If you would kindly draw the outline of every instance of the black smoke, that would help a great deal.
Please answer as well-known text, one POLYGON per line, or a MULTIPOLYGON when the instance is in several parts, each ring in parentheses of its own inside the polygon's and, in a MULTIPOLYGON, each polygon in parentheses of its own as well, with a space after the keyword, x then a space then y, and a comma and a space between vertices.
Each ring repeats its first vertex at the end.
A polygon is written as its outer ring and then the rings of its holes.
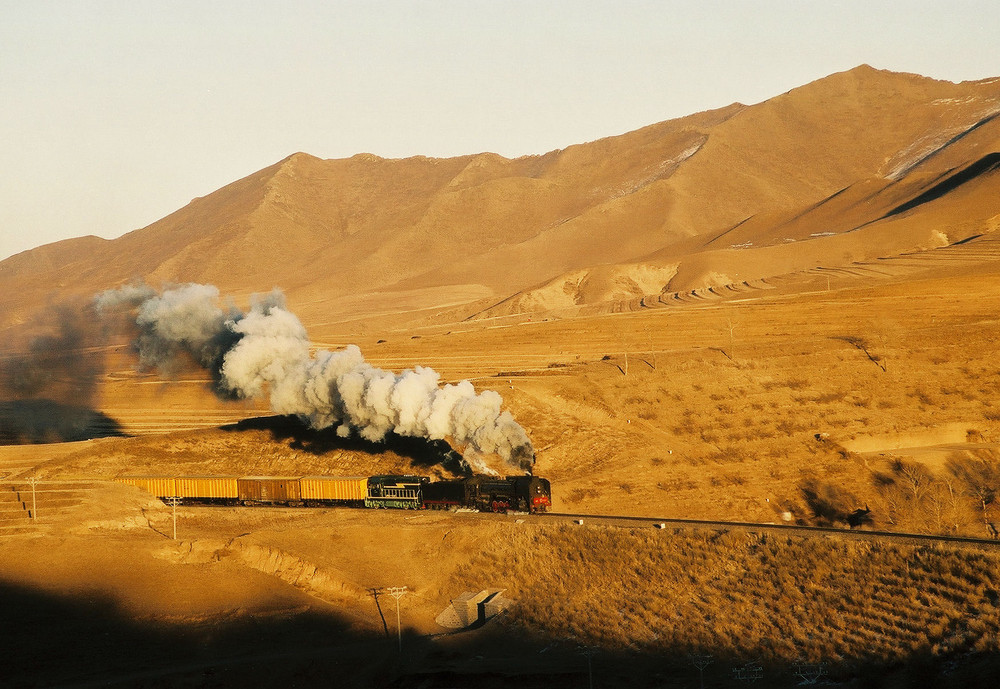
POLYGON ((46 308, 30 324, 32 335, 9 336, 0 343, 0 444, 14 444, 71 441, 121 434, 120 426, 112 419, 94 409, 96 394, 105 370, 103 333, 98 325, 95 312, 89 302, 81 303, 66 302, 46 308))

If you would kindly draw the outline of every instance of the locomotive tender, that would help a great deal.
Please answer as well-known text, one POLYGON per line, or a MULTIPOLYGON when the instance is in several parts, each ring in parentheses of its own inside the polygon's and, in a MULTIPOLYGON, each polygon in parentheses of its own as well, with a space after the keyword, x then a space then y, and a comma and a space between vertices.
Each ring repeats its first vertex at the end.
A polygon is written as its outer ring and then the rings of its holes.
POLYGON ((161 499, 178 498, 182 504, 322 506, 352 506, 372 508, 413 509, 438 509, 467 508, 483 511, 504 512, 512 510, 534 513, 547 511, 551 506, 551 488, 548 480, 530 475, 510 477, 477 476, 432 482, 428 477, 412 475, 378 475, 366 477, 311 476, 307 477, 229 476, 128 476, 116 478, 118 482, 139 487, 161 499))

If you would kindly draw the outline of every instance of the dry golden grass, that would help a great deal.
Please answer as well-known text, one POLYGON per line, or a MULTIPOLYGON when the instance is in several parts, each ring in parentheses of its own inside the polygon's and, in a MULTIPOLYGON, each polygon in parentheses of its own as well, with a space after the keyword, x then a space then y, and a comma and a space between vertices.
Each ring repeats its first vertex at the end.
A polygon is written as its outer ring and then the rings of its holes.
MULTIPOLYGON (((417 365, 431 365, 447 380, 471 379, 479 389, 495 389, 528 432, 538 451, 537 473, 552 479, 558 510, 773 522, 788 512, 801 523, 827 523, 868 504, 877 528, 989 536, 988 523, 997 522, 992 497, 985 506, 947 460, 949 453, 989 459, 1000 437, 1000 369, 994 362, 993 344, 1000 336, 995 271, 962 277, 949 274, 914 281, 866 284, 815 293, 774 295, 741 302, 495 325, 473 321, 406 330, 354 333, 332 326, 309 329, 313 339, 331 347, 358 341, 370 362, 394 370, 417 365), (905 477, 896 468, 900 462, 925 465, 931 479, 915 500, 905 500, 905 477), (834 509, 823 511, 810 494, 822 489, 834 509)), ((110 360, 99 398, 134 438, 97 440, 46 466, 46 472, 107 475, 173 470, 203 473, 366 473, 370 470, 434 472, 393 446, 363 448, 247 426, 235 431, 165 431, 267 413, 261 405, 228 405, 213 399, 202 378, 180 375, 177 384, 135 374, 120 348, 110 360)), ((37 449, 38 463, 45 463, 45 449, 37 449)))
POLYGON ((997 553, 834 540, 779 537, 741 532, 719 533, 678 530, 655 532, 568 526, 516 529, 488 544, 467 570, 456 575, 455 589, 489 580, 519 602, 506 621, 514 633, 597 647, 606 651, 681 657, 687 654, 712 653, 723 663, 758 659, 773 667, 789 667, 798 662, 830 662, 834 678, 844 681, 872 671, 868 665, 887 665, 924 655, 937 659, 995 653, 1000 647, 1000 596, 994 575, 1000 559, 997 553))

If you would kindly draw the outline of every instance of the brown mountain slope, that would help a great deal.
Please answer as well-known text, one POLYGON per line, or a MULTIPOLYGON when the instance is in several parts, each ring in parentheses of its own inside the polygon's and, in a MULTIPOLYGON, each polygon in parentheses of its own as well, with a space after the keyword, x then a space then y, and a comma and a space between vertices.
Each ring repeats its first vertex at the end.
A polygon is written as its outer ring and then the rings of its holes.
POLYGON ((931 247, 979 233, 994 214, 997 176, 989 155, 1000 150, 1000 80, 956 84, 861 67, 820 80, 754 106, 734 105, 542 155, 510 160, 491 154, 442 159, 387 160, 370 155, 328 161, 299 153, 197 200, 158 222, 113 241, 80 240, 28 252, 0 263, 4 326, 13 325, 51 292, 89 294, 139 277, 153 283, 207 281, 237 295, 282 286, 310 319, 343 319, 375 312, 460 306, 467 316, 499 302, 507 313, 628 298, 650 291, 690 289, 931 247))
POLYGON ((552 309, 600 301, 613 301, 643 296, 643 276, 653 273, 665 276, 663 292, 732 285, 819 266, 837 266, 937 247, 996 229, 1000 218, 996 151, 1000 151, 1000 110, 995 81, 969 85, 973 94, 962 99, 943 96, 951 85, 916 77, 879 72, 863 67, 810 85, 742 112, 715 130, 702 151, 670 179, 678 187, 709 190, 738 204, 712 203, 689 193, 687 208, 697 208, 700 217, 729 222, 728 214, 747 198, 770 198, 770 206, 747 215, 717 231, 704 232, 667 246, 609 272, 605 267, 578 269, 514 296, 479 314, 491 316, 552 309), (812 146, 822 145, 824 158, 797 171, 788 167, 788 161, 810 161, 808 128, 802 124, 806 111, 829 111, 834 103, 842 109, 826 126, 812 125, 812 146), (905 97, 923 101, 897 114, 896 123, 888 117, 886 101, 905 97), (748 137, 747 133, 780 130, 775 121, 788 125, 782 136, 770 139, 780 154, 766 150, 764 135, 748 137), (807 204, 793 202, 825 187, 837 187, 831 194, 807 204), (738 131, 741 148, 727 142, 730 127, 738 131), (826 164, 835 153, 843 167, 826 164), (852 183, 839 187, 851 175, 859 175, 852 183), (851 142, 852 131, 861 145, 851 142))

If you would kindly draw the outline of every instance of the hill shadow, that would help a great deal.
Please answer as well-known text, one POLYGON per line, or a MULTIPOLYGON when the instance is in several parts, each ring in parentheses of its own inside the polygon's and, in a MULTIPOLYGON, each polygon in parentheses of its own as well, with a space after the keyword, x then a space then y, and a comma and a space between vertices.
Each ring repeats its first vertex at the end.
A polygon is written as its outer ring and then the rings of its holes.
POLYGON ((47 399, 25 399, 0 402, 0 445, 34 444, 60 442, 70 442, 109 437, 122 437, 126 435, 117 421, 103 413, 87 407, 70 405, 47 399))
POLYGON ((944 689, 992 686, 1000 666, 998 653, 967 653, 958 657, 918 651, 881 663, 849 657, 807 663, 768 659, 763 649, 747 648, 742 652, 698 644, 663 648, 607 648, 593 642, 585 647, 577 639, 531 633, 498 619, 475 631, 438 638, 404 630, 399 643, 393 630, 359 631, 340 615, 308 608, 255 614, 240 610, 210 618, 164 622, 135 619, 106 596, 83 592, 73 596, 44 592, 22 584, 0 581, 0 642, 6 650, 0 668, 0 686, 21 689, 58 686, 68 689, 96 689, 100 687, 156 687, 162 689, 236 686, 248 689, 310 687, 424 689, 467 687, 557 689, 590 686, 630 689, 679 686, 746 686, 748 678, 763 679, 769 687, 794 687, 811 677, 844 686, 934 686, 944 689))
POLYGON ((296 416, 279 416, 256 417, 220 427, 223 431, 236 432, 255 430, 269 432, 275 441, 285 443, 291 449, 319 456, 334 451, 349 451, 375 456, 390 451, 408 459, 415 467, 442 467, 456 474, 470 474, 469 470, 458 453, 445 441, 403 436, 389 432, 382 442, 373 442, 355 435, 345 438, 338 435, 335 428, 313 429, 296 416))
POLYGON ((897 215, 939 198, 965 184, 979 177, 1000 169, 1000 152, 994 152, 986 155, 944 179, 914 198, 890 210, 882 219, 897 215))
POLYGON ((768 657, 768 649, 750 647, 737 652, 728 647, 697 644, 656 648, 611 648, 592 643, 585 645, 575 639, 536 635, 492 621, 481 629, 433 639, 404 633, 402 661, 384 674, 392 679, 382 686, 394 689, 453 689, 457 687, 483 689, 506 689, 512 686, 527 689, 576 689, 587 686, 620 689, 658 689, 662 687, 728 687, 763 686, 782 689, 815 684, 849 687, 935 687, 939 689, 965 689, 993 687, 1000 667, 1000 655, 994 652, 972 652, 958 659, 920 650, 887 661, 871 660, 849 654, 830 659, 790 660, 768 657))
POLYGON ((353 687, 375 686, 372 668, 380 667, 382 657, 391 654, 392 646, 374 634, 360 633, 336 615, 311 611, 257 615, 238 612, 226 619, 163 623, 133 618, 105 596, 84 594, 74 597, 54 594, 0 580, 0 640, 6 652, 0 666, 0 686, 13 688, 44 687, 187 687, 202 686, 283 687, 308 686, 300 681, 311 679, 318 686, 329 686, 329 676, 339 678, 338 686, 353 687))

